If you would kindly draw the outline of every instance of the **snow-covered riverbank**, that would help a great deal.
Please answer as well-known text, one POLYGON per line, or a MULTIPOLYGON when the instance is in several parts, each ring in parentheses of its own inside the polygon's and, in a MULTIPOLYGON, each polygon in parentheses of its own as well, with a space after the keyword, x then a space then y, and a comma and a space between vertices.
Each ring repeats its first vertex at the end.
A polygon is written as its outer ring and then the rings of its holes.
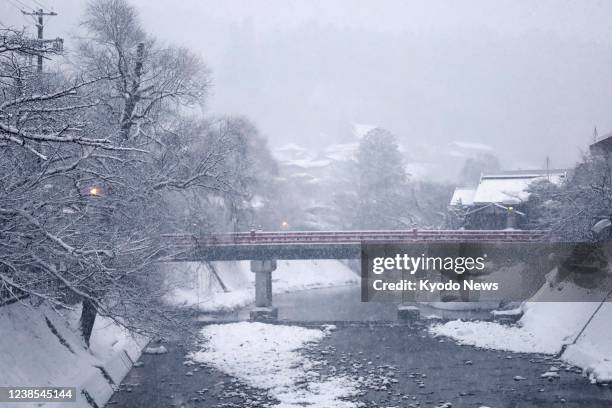
POLYGON ((581 367, 593 382, 612 382, 612 342, 609 337, 610 325, 612 321, 612 304, 608 302, 562 302, 564 298, 576 299, 582 291, 587 299, 604 299, 608 290, 601 291, 600 296, 596 296, 590 291, 566 282, 552 287, 546 285, 529 301, 522 306, 523 315, 517 325, 509 326, 491 322, 472 322, 456 320, 431 327, 431 332, 436 335, 451 337, 460 343, 485 348, 503 350, 514 352, 556 354, 564 350, 561 357, 567 363, 581 367), (551 300, 555 295, 559 301, 537 302, 542 295, 551 300))
MULTIPOLYGON (((98 406, 102 407, 114 392, 113 385, 119 384, 132 366, 132 362, 137 360, 147 340, 141 337, 134 337, 111 321, 102 317, 97 317, 90 341, 90 347, 87 348, 77 328, 80 310, 64 310, 61 315, 44 305, 36 307, 28 304, 28 299, 23 302, 0 307, 0 386, 61 386, 77 388, 77 403, 70 403, 73 408, 90 407, 86 399, 86 395, 93 399, 98 406)), ((37 404, 19 403, 19 407, 41 406, 37 404)), ((58 404, 47 404, 51 407, 58 404)))
MULTIPOLYGON (((166 283, 171 289, 170 293, 165 297, 167 303, 175 306, 193 308, 203 312, 220 312, 238 309, 254 302, 254 274, 250 270, 250 261, 239 261, 237 262, 213 262, 209 264, 199 263, 175 263, 165 265, 166 283)), ((274 293, 284 293, 309 289, 341 286, 358 284, 360 278, 346 264, 336 260, 302 260, 288 261, 284 260, 277 263, 277 269, 272 273, 274 293)))

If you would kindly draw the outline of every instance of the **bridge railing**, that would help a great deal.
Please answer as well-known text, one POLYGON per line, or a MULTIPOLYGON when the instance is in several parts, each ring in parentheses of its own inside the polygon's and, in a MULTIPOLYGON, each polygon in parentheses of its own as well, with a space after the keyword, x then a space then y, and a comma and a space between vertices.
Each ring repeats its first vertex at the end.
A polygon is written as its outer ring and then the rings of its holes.
POLYGON ((548 231, 534 230, 412 230, 321 231, 282 231, 278 232, 266 231, 259 231, 228 233, 202 236, 188 235, 165 235, 166 239, 179 246, 198 245, 203 246, 234 245, 313 244, 352 244, 364 242, 459 242, 535 242, 544 240, 548 231))

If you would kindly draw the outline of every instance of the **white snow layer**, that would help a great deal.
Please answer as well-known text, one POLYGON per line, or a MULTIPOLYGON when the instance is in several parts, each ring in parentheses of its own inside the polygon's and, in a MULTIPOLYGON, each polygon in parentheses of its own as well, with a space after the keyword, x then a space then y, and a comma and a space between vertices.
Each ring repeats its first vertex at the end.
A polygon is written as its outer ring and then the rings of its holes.
POLYGON ((450 144, 453 146, 468 150, 492 151, 495 150, 489 145, 477 142, 465 141, 455 141, 450 144))
POLYGON ((531 174, 490 174, 482 176, 473 198, 473 203, 481 204, 490 203, 497 203, 509 205, 519 204, 524 202, 530 197, 529 187, 533 182, 547 180, 555 184, 561 184, 565 176, 564 172, 555 171, 548 176, 539 172, 535 172, 531 174))
MULTIPOLYGON (((202 263, 185 263, 167 264, 166 268, 167 284, 174 287, 165 298, 166 303, 176 306, 196 308, 201 311, 208 312, 226 311, 246 306, 254 301, 254 284, 255 274, 250 271, 250 261, 240 261, 238 262, 213 262, 209 265, 202 263), (225 291, 212 271, 211 265, 227 289, 225 291)), ((277 268, 272 274, 274 293, 284 293, 294 291, 317 288, 357 284, 360 278, 345 264, 336 260, 301 260, 297 261, 277 261, 277 268)))
MULTIPOLYGON (((113 393, 113 389, 97 367, 104 367, 116 383, 120 382, 131 366, 126 354, 133 360, 138 359, 141 349, 146 343, 146 339, 133 337, 127 332, 108 319, 98 316, 91 336, 89 350, 86 346, 77 328, 80 310, 64 311, 64 317, 45 305, 37 307, 21 302, 0 307, 0 377, 0 386, 77 386, 77 403, 74 407, 89 406, 80 393, 81 389, 86 388, 88 392, 100 406, 104 405, 113 393)), ((25 407, 29 404, 16 404, 25 407)))
MULTIPOLYGON (((578 337, 579 333, 600 304, 596 302, 537 302, 533 301, 523 304, 524 315, 515 327, 489 322, 469 322, 457 320, 430 327, 430 331, 435 335, 451 337, 460 343, 484 348, 504 350, 514 352, 555 354, 561 351, 564 345, 569 345, 562 356, 565 361, 585 369, 594 381, 607 382, 612 381, 612 343, 609 338, 609 326, 612 319, 612 304, 604 303, 582 334, 578 337)), ((576 299, 587 290, 566 282, 553 287, 546 284, 531 300, 562 298, 576 299)), ((591 292, 589 299, 594 299, 591 292)), ((605 292, 600 298, 605 298, 605 292)))
POLYGON ((277 407, 287 408, 308 406, 314 408, 353 408, 356 404, 342 399, 356 395, 357 391, 349 378, 338 375, 332 378, 322 379, 316 369, 318 363, 301 354, 299 350, 326 337, 324 330, 259 323, 240 322, 230 324, 206 326, 201 332, 205 340, 202 350, 193 353, 188 357, 197 362, 210 364, 222 371, 241 380, 250 386, 267 390, 269 394, 280 402, 277 407))
POLYGON ((474 196, 476 192, 476 190, 472 188, 461 188, 457 187, 459 188, 455 188, 453 195, 450 202, 450 206, 463 205, 468 206, 473 205, 474 196))
POLYGON ((503 177, 505 178, 483 178, 480 182, 473 197, 473 203, 498 203, 510 205, 511 204, 518 204, 525 201, 529 198, 529 193, 527 190, 529 186, 534 180, 534 178, 519 177, 515 178, 503 177))

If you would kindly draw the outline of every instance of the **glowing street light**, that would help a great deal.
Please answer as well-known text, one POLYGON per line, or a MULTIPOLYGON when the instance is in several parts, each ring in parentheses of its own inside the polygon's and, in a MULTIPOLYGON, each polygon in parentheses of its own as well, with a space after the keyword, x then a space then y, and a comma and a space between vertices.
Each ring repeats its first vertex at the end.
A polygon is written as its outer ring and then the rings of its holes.
POLYGON ((281 226, 282 229, 287 229, 289 227, 289 223, 286 221, 282 221, 281 226))
POLYGON ((90 195, 94 196, 98 196, 100 192, 99 188, 95 187, 91 187, 89 191, 90 195))

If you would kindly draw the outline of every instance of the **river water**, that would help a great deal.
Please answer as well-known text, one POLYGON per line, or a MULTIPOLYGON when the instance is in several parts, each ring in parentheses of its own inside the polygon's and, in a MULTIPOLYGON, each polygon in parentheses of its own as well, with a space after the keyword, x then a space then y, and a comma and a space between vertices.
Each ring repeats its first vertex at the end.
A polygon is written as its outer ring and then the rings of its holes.
MULTIPOLYGON (((388 303, 361 302, 361 291, 359 285, 304 290, 273 295, 273 305, 278 308, 279 320, 302 322, 380 322, 397 321, 397 305, 388 303)), ((435 308, 425 304, 414 304, 420 309, 422 318, 486 320, 490 319, 490 311, 482 310, 450 310, 435 308)), ((202 315, 200 320, 204 321, 217 320, 221 321, 234 320, 248 320, 252 305, 236 312, 219 316, 202 315)))

